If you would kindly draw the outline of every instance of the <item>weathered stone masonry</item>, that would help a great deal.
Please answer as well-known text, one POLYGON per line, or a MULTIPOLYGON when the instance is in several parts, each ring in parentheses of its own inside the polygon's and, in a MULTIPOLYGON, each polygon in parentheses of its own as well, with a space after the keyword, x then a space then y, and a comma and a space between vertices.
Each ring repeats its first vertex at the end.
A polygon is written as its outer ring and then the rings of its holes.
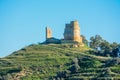
POLYGON ((59 40, 61 39, 57 39, 53 37, 52 36, 52 30, 50 28, 46 27, 46 43, 72 43, 77 42, 78 43, 82 43, 82 37, 80 35, 80 28, 78 22, 79 21, 71 21, 70 23, 65 25, 64 33, 63 36, 64 34, 64 39, 59 40))

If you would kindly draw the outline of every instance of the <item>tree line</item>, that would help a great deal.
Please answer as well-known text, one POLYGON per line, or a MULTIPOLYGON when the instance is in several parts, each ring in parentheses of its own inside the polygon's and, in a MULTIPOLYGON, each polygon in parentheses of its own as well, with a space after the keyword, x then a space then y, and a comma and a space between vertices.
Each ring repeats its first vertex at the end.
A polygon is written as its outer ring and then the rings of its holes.
POLYGON ((113 57, 120 57, 120 44, 119 44, 116 42, 111 43, 104 39, 99 35, 97 35, 90 37, 90 41, 88 41, 84 35, 81 35, 82 39, 83 39, 83 43, 93 49, 89 52, 92 54, 103 56, 107 56, 108 58, 108 56, 113 57))

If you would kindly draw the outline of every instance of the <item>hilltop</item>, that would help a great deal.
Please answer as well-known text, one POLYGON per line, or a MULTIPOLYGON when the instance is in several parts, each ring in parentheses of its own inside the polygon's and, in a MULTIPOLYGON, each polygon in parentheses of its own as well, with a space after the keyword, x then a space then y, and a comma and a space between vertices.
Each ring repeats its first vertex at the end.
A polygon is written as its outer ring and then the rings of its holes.
POLYGON ((10 55, 4 58, 1 58, 0 61, 0 80, 69 80, 73 80, 96 79, 120 79, 120 62, 119 58, 105 57, 99 56, 93 55, 95 54, 90 54, 91 48, 87 47, 88 46, 75 47, 74 45, 70 44, 49 44, 45 45, 39 44, 33 44, 14 52, 10 55))

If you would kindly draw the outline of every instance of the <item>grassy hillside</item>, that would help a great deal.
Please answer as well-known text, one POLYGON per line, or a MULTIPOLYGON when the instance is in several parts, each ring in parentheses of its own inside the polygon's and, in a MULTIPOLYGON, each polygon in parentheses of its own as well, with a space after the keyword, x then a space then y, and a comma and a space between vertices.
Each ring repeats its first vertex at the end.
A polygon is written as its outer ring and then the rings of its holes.
POLYGON ((101 79, 105 80, 112 79, 120 79, 120 62, 119 58, 115 58, 98 56, 93 55, 89 53, 90 48, 86 46, 82 47, 74 47, 73 45, 67 44, 53 44, 45 45, 38 44, 34 45, 31 45, 22 49, 18 51, 16 51, 10 55, 4 58, 1 58, 0 61, 0 80, 41 80, 80 80, 97 79, 101 80, 101 79))

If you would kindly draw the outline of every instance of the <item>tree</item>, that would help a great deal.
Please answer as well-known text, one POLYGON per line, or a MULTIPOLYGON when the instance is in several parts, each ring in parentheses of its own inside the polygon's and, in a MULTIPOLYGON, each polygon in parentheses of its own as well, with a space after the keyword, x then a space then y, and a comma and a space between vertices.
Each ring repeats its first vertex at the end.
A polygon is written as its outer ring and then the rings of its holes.
POLYGON ((82 39, 82 42, 86 45, 88 46, 88 41, 84 35, 81 35, 82 39))
POLYGON ((120 49, 119 48, 120 44, 119 44, 115 42, 114 42, 111 44, 107 41, 103 39, 102 38, 100 35, 95 35, 95 38, 93 35, 90 39, 90 47, 93 48, 94 51, 93 52, 103 56, 107 56, 118 57, 120 54, 120 49))
POLYGON ((112 57, 119 57, 119 48, 115 48, 117 49, 113 49, 112 52, 112 57))
POLYGON ((95 37, 92 36, 90 39, 90 47, 97 51, 99 49, 100 45, 103 40, 101 36, 99 35, 95 35, 95 37))
POLYGON ((112 50, 112 46, 111 48, 110 43, 105 40, 104 39, 102 43, 101 41, 100 48, 102 54, 103 52, 104 57, 105 56, 111 55, 110 54, 112 50))
POLYGON ((115 42, 113 42, 110 46, 114 49, 118 48, 119 46, 119 44, 115 42))

